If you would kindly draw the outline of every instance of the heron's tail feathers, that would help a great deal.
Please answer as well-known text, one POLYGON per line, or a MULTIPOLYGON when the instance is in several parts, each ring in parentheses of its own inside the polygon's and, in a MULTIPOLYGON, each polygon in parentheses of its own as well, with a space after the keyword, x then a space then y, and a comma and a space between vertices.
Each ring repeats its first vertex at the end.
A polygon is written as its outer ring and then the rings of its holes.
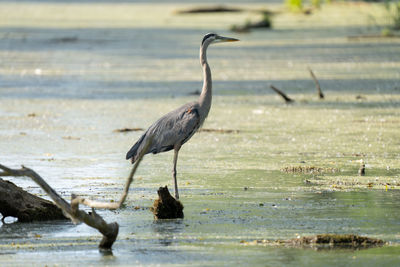
POLYGON ((127 153, 126 156, 126 160, 131 159, 132 164, 136 161, 138 154, 139 156, 140 150, 138 149, 143 149, 143 145, 142 147, 141 145, 144 139, 145 135, 143 135, 133 146, 127 153))

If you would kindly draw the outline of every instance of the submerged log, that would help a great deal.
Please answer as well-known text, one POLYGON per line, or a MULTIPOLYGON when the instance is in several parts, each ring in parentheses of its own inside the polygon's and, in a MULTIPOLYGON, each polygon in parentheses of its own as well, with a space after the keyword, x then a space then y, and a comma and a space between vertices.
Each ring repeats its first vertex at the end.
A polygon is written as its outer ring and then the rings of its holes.
POLYGON ((27 192, 10 181, 0 179, 0 212, 3 216, 3 218, 10 216, 18 218, 18 222, 25 222, 40 221, 53 220, 68 219, 63 214, 61 209, 50 201, 41 198, 27 192))
POLYGON ((151 209, 156 219, 169 219, 184 218, 183 209, 184 208, 181 202, 172 197, 166 185, 165 187, 164 187, 160 187, 158 191, 157 192, 159 197, 158 199, 154 201, 153 207, 151 209))

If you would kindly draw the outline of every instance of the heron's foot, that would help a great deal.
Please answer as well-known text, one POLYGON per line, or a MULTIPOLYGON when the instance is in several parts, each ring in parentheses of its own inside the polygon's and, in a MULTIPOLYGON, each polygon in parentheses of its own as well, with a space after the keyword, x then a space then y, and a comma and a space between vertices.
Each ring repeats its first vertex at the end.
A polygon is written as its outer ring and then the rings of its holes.
POLYGON ((179 200, 179 195, 177 191, 175 191, 175 199, 178 200, 179 200))

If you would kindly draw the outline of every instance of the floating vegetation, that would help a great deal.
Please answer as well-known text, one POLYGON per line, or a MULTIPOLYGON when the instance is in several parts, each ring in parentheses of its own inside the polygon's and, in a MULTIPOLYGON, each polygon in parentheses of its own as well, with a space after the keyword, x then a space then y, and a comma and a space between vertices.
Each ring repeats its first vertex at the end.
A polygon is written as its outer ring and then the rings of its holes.
POLYGON ((318 235, 299 237, 287 240, 256 240, 248 242, 243 240, 242 239, 241 244, 248 245, 280 246, 301 247, 309 247, 327 249, 352 249, 369 248, 386 245, 386 242, 382 240, 368 237, 351 234, 318 234, 318 235))
POLYGON ((396 190, 400 189, 400 182, 392 177, 379 177, 374 178, 362 176, 347 176, 343 177, 333 176, 324 176, 322 177, 309 178, 304 181, 308 184, 323 190, 328 190, 343 191, 363 189, 363 190, 367 189, 384 190, 386 191, 391 190, 396 190))
POLYGON ((294 238, 289 240, 293 245, 298 246, 304 246, 311 245, 309 246, 321 245, 325 246, 326 245, 330 247, 344 248, 348 247, 349 248, 357 248, 362 247, 364 248, 384 245, 385 243, 383 240, 350 234, 320 234, 313 236, 309 236, 298 238, 294 238))
POLYGON ((335 168, 325 168, 313 166, 289 166, 281 169, 282 172, 290 173, 294 173, 313 174, 332 173, 338 172, 339 171, 335 168))
POLYGON ((81 138, 80 137, 68 136, 63 136, 62 139, 67 140, 80 140, 81 138))
POLYGON ((51 42, 58 43, 73 43, 78 41, 79 40, 78 37, 74 36, 65 36, 67 37, 54 38, 50 40, 51 42))

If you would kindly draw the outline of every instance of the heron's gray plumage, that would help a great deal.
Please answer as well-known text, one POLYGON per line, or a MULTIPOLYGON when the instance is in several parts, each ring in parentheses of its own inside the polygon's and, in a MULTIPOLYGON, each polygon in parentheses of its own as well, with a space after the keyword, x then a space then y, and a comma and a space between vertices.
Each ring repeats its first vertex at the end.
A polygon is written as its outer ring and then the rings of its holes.
POLYGON ((200 60, 203 70, 203 86, 202 91, 198 100, 184 105, 168 113, 152 124, 133 146, 126 155, 126 159, 131 159, 133 164, 151 136, 152 142, 151 146, 145 153, 158 153, 174 149, 174 166, 173 171, 175 190, 175 195, 178 200, 179 197, 176 176, 176 166, 178 153, 181 146, 191 138, 196 131, 200 128, 207 116, 211 107, 212 97, 212 82, 211 71, 207 61, 206 52, 208 46, 212 43, 238 41, 238 39, 223 37, 213 33, 209 33, 204 36, 200 48, 200 60))
POLYGON ((127 152, 126 159, 132 158, 132 162, 136 161, 137 157, 150 137, 151 135, 153 139, 151 146, 146 153, 151 153, 156 154, 156 153, 168 151, 173 149, 175 144, 179 143, 182 145, 191 138, 201 125, 200 115, 198 110, 199 106, 197 102, 192 102, 184 105, 175 110, 168 113, 162 117, 149 127, 146 132, 142 135, 132 148, 127 152))

